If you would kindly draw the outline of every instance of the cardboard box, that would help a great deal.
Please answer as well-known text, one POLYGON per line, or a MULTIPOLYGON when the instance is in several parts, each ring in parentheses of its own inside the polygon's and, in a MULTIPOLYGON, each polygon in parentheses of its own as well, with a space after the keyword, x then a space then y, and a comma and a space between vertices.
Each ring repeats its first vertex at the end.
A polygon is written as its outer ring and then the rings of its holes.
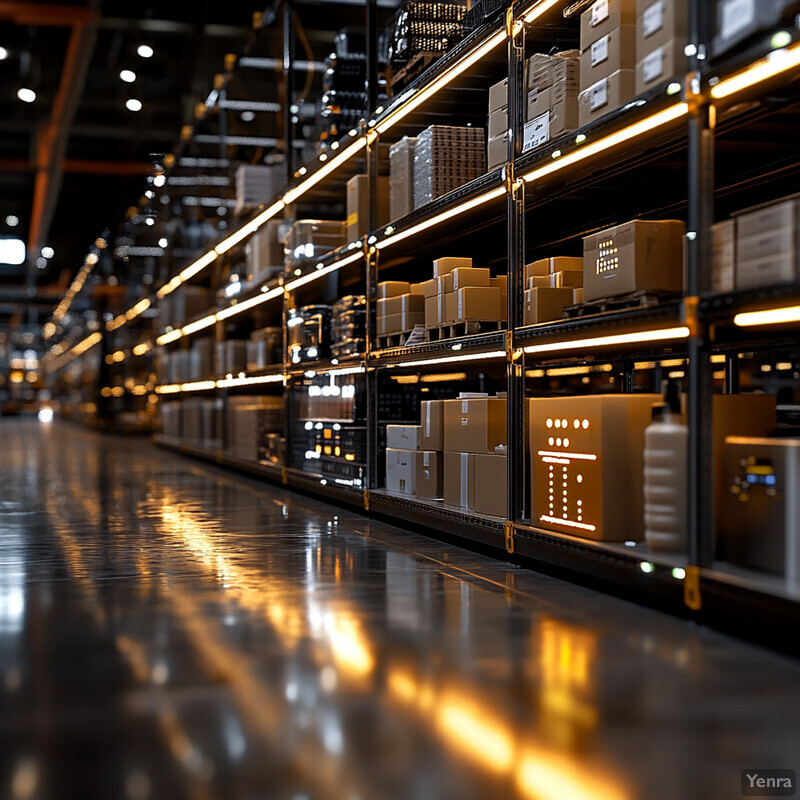
POLYGON ((421 401, 421 430, 419 444, 419 450, 434 450, 439 451, 443 449, 443 400, 421 401))
POLYGON ((438 325, 443 325, 447 323, 447 298, 451 293, 441 293, 437 295, 437 317, 439 321, 438 325))
POLYGON ((454 299, 455 321, 475 320, 480 321, 492 321, 501 319, 501 291, 498 287, 484 286, 469 286, 458 290, 451 295, 454 299))
POLYGON ((376 312, 379 319, 382 317, 400 314, 402 310, 402 297, 405 295, 396 295, 396 296, 384 298, 379 298, 376 303, 376 312))
POLYGON ((637 37, 636 44, 637 58, 641 59, 644 55, 676 38, 685 45, 688 35, 688 11, 689 3, 684 0, 637 0, 637 37))
POLYGON ((584 288, 573 289, 573 305, 582 304, 584 301, 584 288))
POLYGON ((379 316, 377 320, 377 335, 390 335, 402 332, 401 323, 402 325, 401 315, 400 313, 383 316, 379 316))
POLYGON ((488 119, 488 138, 492 139, 507 133, 509 126, 507 108, 490 113, 488 119))
POLYGON ((643 536, 643 469, 644 433, 651 420, 652 405, 663 401, 659 394, 543 398, 529 399, 531 470, 532 523, 538 527, 601 541, 641 540, 643 536))
MULTIPOLYGON (((369 217, 369 191, 367 175, 356 175, 347 181, 347 240, 352 242, 372 232, 368 229, 369 217)), ((390 188, 388 176, 378 176, 376 189, 377 207, 376 228, 384 226, 390 221, 389 202, 390 188)))
POLYGON ((437 294, 429 297, 424 298, 425 302, 424 310, 425 320, 425 325, 427 329, 435 328, 443 324, 439 315, 439 298, 437 294))
POLYGON ((548 276, 556 272, 563 271, 574 271, 583 269, 583 258, 562 256, 540 259, 530 264, 526 265, 526 280, 536 276, 548 276))
POLYGON ((422 292, 425 298, 433 297, 438 293, 438 289, 437 278, 432 279, 424 282, 420 285, 422 288, 422 292))
POLYGON ((583 284, 583 269, 579 271, 561 271, 554 273, 550 276, 550 287, 555 288, 582 288, 583 284))
POLYGON ((506 398, 470 398, 443 401, 443 423, 444 427, 443 442, 444 450, 477 453, 493 453, 496 447, 507 443, 506 414, 506 398))
POLYGON ((423 295, 419 294, 407 294, 399 296, 400 304, 400 313, 424 313, 424 303, 425 299, 423 295))
POLYGON ((602 36, 624 25, 636 25, 636 0, 597 0, 590 8, 581 15, 580 48, 583 53, 592 43, 602 36))
POLYGON ((523 325, 536 324, 557 320, 561 318, 563 309, 566 305, 571 305, 573 298, 573 290, 568 288, 537 287, 526 291, 523 312, 523 325))
POLYGON ((712 57, 718 57, 735 45, 760 31, 770 29, 780 23, 784 8, 788 5, 787 0, 715 0, 715 27, 716 35, 713 40, 712 57))
POLYGON ((445 275, 441 275, 435 279, 437 283, 437 294, 445 294, 453 292, 453 276, 451 272, 445 275))
POLYGON ((580 63, 580 84, 581 90, 587 89, 598 81, 622 69, 634 70, 637 62, 636 45, 636 28, 634 24, 622 26, 609 31, 595 39, 582 53, 580 63))
POLYGON ((403 281, 385 281, 378 284, 378 299, 389 298, 410 293, 410 283, 403 281))
POLYGON ((584 238, 584 290, 586 300, 594 300, 641 290, 658 291, 682 291, 683 255, 682 238, 685 231, 684 223, 676 220, 658 221, 635 220, 584 238))
POLYGON ((443 314, 442 316, 443 324, 450 324, 457 321, 458 308, 457 295, 453 292, 449 292, 441 295, 444 299, 444 305, 442 306, 443 314))
POLYGON ((636 77, 636 70, 620 70, 594 84, 578 95, 579 123, 581 127, 606 114, 629 103, 635 97, 636 77))
POLYGON ((443 456, 443 499, 446 504, 468 508, 473 500, 474 492, 474 469, 475 457, 473 453, 454 451, 444 451, 443 456))
POLYGON ((508 155, 508 133, 507 131, 500 135, 489 139, 487 145, 487 167, 490 172, 507 163, 508 155))
POLYGON ((447 257, 434 260, 433 265, 433 276, 437 277, 451 273, 454 269, 462 267, 473 267, 472 258, 454 257, 447 257))
POLYGON ((765 286, 797 280, 798 272, 796 251, 778 255, 762 256, 746 261, 737 255, 735 274, 735 283, 737 288, 741 289, 745 288, 765 286))
POLYGON ((415 490, 417 497, 425 499, 443 499, 443 479, 442 452, 423 450, 416 453, 416 461, 415 490))
POLYGON ((467 268, 455 268, 451 274, 452 278, 452 291, 457 291, 466 287, 486 287, 490 286, 490 270, 487 268, 480 268, 471 267, 467 268))
POLYGON ((503 110, 507 112, 508 102, 508 79, 506 78, 490 87, 489 92, 489 104, 488 108, 489 114, 503 110))
POLYGON ((507 489, 507 454, 476 454, 474 458, 474 483, 472 508, 476 513, 508 518, 507 489))
POLYGON ((386 426, 387 442, 387 447, 395 449, 416 450, 419 448, 419 444, 421 429, 421 425, 398 425, 390 424, 386 426))
POLYGON ((529 91, 526 107, 526 122, 530 122, 545 113, 549 112, 552 105, 552 93, 550 88, 529 91))
POLYGON ((386 487, 388 491, 413 495, 415 491, 416 461, 417 450, 386 448, 386 487))
POLYGON ((390 220, 396 220, 409 214, 414 208, 414 151, 416 138, 404 137, 400 141, 391 146, 389 153, 390 171, 390 220))
POLYGON ((399 332, 408 333, 412 332, 417 325, 425 326, 425 316, 424 309, 417 311, 404 311, 400 313, 399 332))
POLYGON ((800 197, 791 197, 775 201, 767 205, 742 212, 736 215, 737 223, 737 238, 747 238, 768 231, 778 231, 786 229, 796 229, 800 223, 800 197))
POLYGON ((561 51, 553 55, 535 54, 525 62, 525 80, 528 91, 538 91, 560 84, 577 86, 579 79, 579 62, 581 54, 579 50, 561 51))
POLYGON ((490 278, 490 285, 497 288, 501 289, 501 294, 507 294, 508 288, 508 275, 501 275, 499 276, 495 276, 490 278))
POLYGON ((552 275, 532 275, 526 282, 525 289, 544 288, 551 288, 552 275))
POLYGON ((636 95, 640 94, 653 87, 665 82, 671 78, 685 74, 687 67, 687 60, 684 52, 686 40, 673 39, 668 42, 657 46, 641 57, 636 67, 636 95))
POLYGON ((425 296, 425 286, 427 282, 413 283, 410 284, 410 294, 414 295, 425 296))
POLYGON ((711 290, 718 292, 728 292, 733 290, 735 286, 736 246, 736 219, 720 221, 712 226, 711 271, 711 290))

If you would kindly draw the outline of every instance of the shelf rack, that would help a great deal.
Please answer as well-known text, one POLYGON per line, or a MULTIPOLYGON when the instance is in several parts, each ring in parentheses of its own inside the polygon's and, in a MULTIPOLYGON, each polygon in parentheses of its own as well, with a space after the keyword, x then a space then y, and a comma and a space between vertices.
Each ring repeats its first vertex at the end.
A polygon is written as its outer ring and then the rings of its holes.
MULTIPOLYGON (((800 65, 800 32, 792 26, 776 28, 719 58, 703 59, 703 46, 689 52, 686 72, 589 125, 525 153, 521 152, 526 40, 536 41, 537 25, 557 23, 567 3, 560 0, 530 0, 499 11, 359 128, 346 133, 327 154, 293 171, 284 191, 161 287, 154 298, 144 298, 115 320, 122 327, 183 283, 195 279, 264 224, 299 202, 326 199, 332 186, 340 193, 343 174, 364 163, 371 185, 371 235, 243 297, 227 309, 216 309, 155 341, 162 347, 282 297, 284 308, 294 291, 313 291, 318 279, 347 267, 359 271, 368 299, 368 351, 354 361, 278 365, 249 375, 155 388, 159 395, 226 391, 237 386, 287 385, 305 374, 352 370, 364 373, 367 389, 367 486, 360 491, 302 471, 242 461, 227 454, 156 436, 158 444, 405 524, 480 544, 495 552, 601 583, 609 590, 651 599, 675 611, 723 625, 737 614, 739 629, 765 634, 798 615, 797 596, 771 579, 721 569, 714 561, 709 431, 714 363, 729 362, 736 348, 754 341, 790 342, 800 320, 800 289, 796 284, 722 294, 708 292, 710 237, 716 187, 713 174, 715 125, 720 132, 752 125, 760 107, 784 108, 797 100, 791 81, 800 65), (561 365, 624 361, 629 380, 635 359, 675 357, 686 363, 689 392, 690 455, 688 553, 656 557, 640 545, 588 541, 535 528, 525 516, 524 406, 528 373, 561 365), (681 206, 689 223, 687 295, 653 306, 523 327, 522 300, 527 228, 553 202, 566 193, 591 190, 604 182, 623 180, 669 157, 685 162, 686 184, 681 206), (508 393, 508 519, 490 518, 387 492, 378 486, 379 426, 377 399, 379 375, 443 364, 478 365, 501 376, 508 393), (509 279, 508 330, 405 347, 376 350, 375 303, 377 282, 419 252, 461 240, 464 229, 503 226, 509 279), (454 93, 487 88, 500 67, 509 80, 510 145, 506 165, 388 225, 376 228, 377 145, 420 130, 454 107, 454 93), (785 323, 743 327, 741 313, 787 309, 785 323)), ((711 42, 704 0, 689 0, 692 44, 711 42)), ((78 355, 94 346, 94 333, 66 352, 78 355)), ((367 3, 367 27, 375 36, 374 11, 367 3)))

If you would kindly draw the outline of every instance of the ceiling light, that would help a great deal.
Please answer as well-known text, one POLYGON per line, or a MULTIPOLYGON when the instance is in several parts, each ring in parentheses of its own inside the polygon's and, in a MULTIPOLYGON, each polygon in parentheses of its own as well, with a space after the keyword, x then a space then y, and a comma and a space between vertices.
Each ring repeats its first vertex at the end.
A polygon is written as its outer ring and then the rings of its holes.
POLYGON ((163 187, 166 181, 166 177, 162 174, 158 174, 153 179, 153 184, 157 187, 163 187))
POLYGON ((155 224, 155 220, 151 217, 147 217, 145 220, 145 224, 149 226, 153 226, 155 224))
POLYGON ((168 240, 163 237, 158 240, 158 246, 162 248, 166 248, 168 245, 168 240))
POLYGON ((136 78, 136 73, 129 69, 125 69, 120 72, 119 76, 121 80, 127 83, 131 83, 135 82, 136 78))
POLYGON ((41 249, 41 255, 46 259, 51 259, 54 257, 55 253, 52 247, 46 246, 41 249))
POLYGON ((25 263, 26 253, 25 243, 20 239, 4 239, 0 238, 0 264, 19 265, 25 263))
POLYGON ((148 45, 142 45, 138 46, 137 52, 140 57, 145 58, 151 58, 154 54, 153 48, 148 45))
POLYGON ((240 116, 240 119, 245 122, 252 122, 255 118, 255 113, 252 111, 243 111, 240 116))
POLYGON ((140 100, 133 98, 126 100, 126 108, 131 111, 136 112, 140 111, 142 108, 142 104, 140 100))
POLYGON ((4 47, 0 47, 0 60, 4 60, 8 58, 9 55, 9 51, 4 47))
POLYGON ((17 95, 20 100, 27 103, 32 103, 36 100, 37 96, 35 92, 32 89, 23 87, 18 90, 17 95))
POLYGON ((16 227, 19 223, 19 218, 14 215, 8 215, 5 219, 6 224, 10 227, 16 227))

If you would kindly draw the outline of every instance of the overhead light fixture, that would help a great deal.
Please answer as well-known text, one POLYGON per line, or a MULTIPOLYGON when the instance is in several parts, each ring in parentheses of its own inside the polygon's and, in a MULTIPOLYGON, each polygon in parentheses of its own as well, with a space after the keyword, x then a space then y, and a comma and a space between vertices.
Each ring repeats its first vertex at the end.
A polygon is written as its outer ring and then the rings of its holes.
POLYGON ((166 182, 166 178, 164 174, 158 174, 154 176, 153 181, 154 186, 159 188, 164 186, 166 182))
POLYGON ((124 82, 129 83, 135 82, 136 78, 136 73, 131 70, 127 69, 123 69, 119 74, 120 79, 124 82))
POLYGON ((181 332, 183 336, 191 335, 212 325, 218 320, 216 314, 212 314, 207 316, 186 325, 181 328, 181 332))
POLYGON ((16 227, 19 223, 19 218, 14 215, 8 215, 5 219, 6 225, 10 227, 16 227))
POLYGON ((800 305, 784 307, 758 311, 738 313, 734 318, 734 323, 736 326, 743 327, 778 324, 782 324, 800 321, 800 305))
POLYGON ((26 87, 22 87, 17 91, 17 95, 20 100, 26 103, 33 103, 37 98, 36 92, 31 89, 26 87))
POLYGON ((131 98, 126 101, 126 108, 133 112, 137 112, 142 109, 142 105, 141 101, 135 98, 131 98))
POLYGON ((54 257, 55 253, 53 248, 49 246, 44 246, 41 250, 41 254, 44 258, 48 259, 52 259, 54 257))
POLYGON ((682 326, 670 328, 641 331, 597 337, 569 340, 525 347, 524 352, 530 354, 557 352, 578 348, 582 349, 607 346, 658 341, 687 338, 690 334, 689 327, 682 326))
POLYGON ((162 248, 166 248, 168 245, 168 240, 163 237, 158 240, 158 246, 162 248))
POLYGON ((766 80, 777 76, 800 65, 800 43, 790 48, 781 48, 774 50, 765 57, 738 73, 718 83, 711 88, 711 96, 715 99, 721 99, 739 92, 766 80))
POLYGON ((16 238, 0 238, 0 263, 11 265, 20 265, 24 263, 26 258, 26 247, 23 240, 16 238))
POLYGON ((152 47, 146 44, 138 45, 137 51, 138 55, 143 58, 150 58, 154 55, 154 51, 152 47))

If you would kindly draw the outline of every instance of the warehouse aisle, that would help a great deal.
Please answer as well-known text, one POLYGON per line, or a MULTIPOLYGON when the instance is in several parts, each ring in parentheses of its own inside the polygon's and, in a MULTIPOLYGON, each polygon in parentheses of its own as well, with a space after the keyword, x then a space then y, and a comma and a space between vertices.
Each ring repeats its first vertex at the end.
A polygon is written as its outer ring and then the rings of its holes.
POLYGON ((799 767, 800 664, 657 613, 441 544, 160 450, 143 440, 104 437, 69 425, 0 419, 0 779, 0 796, 14 798, 251 798, 363 800, 520 797, 565 800, 738 798, 743 768, 799 767))

